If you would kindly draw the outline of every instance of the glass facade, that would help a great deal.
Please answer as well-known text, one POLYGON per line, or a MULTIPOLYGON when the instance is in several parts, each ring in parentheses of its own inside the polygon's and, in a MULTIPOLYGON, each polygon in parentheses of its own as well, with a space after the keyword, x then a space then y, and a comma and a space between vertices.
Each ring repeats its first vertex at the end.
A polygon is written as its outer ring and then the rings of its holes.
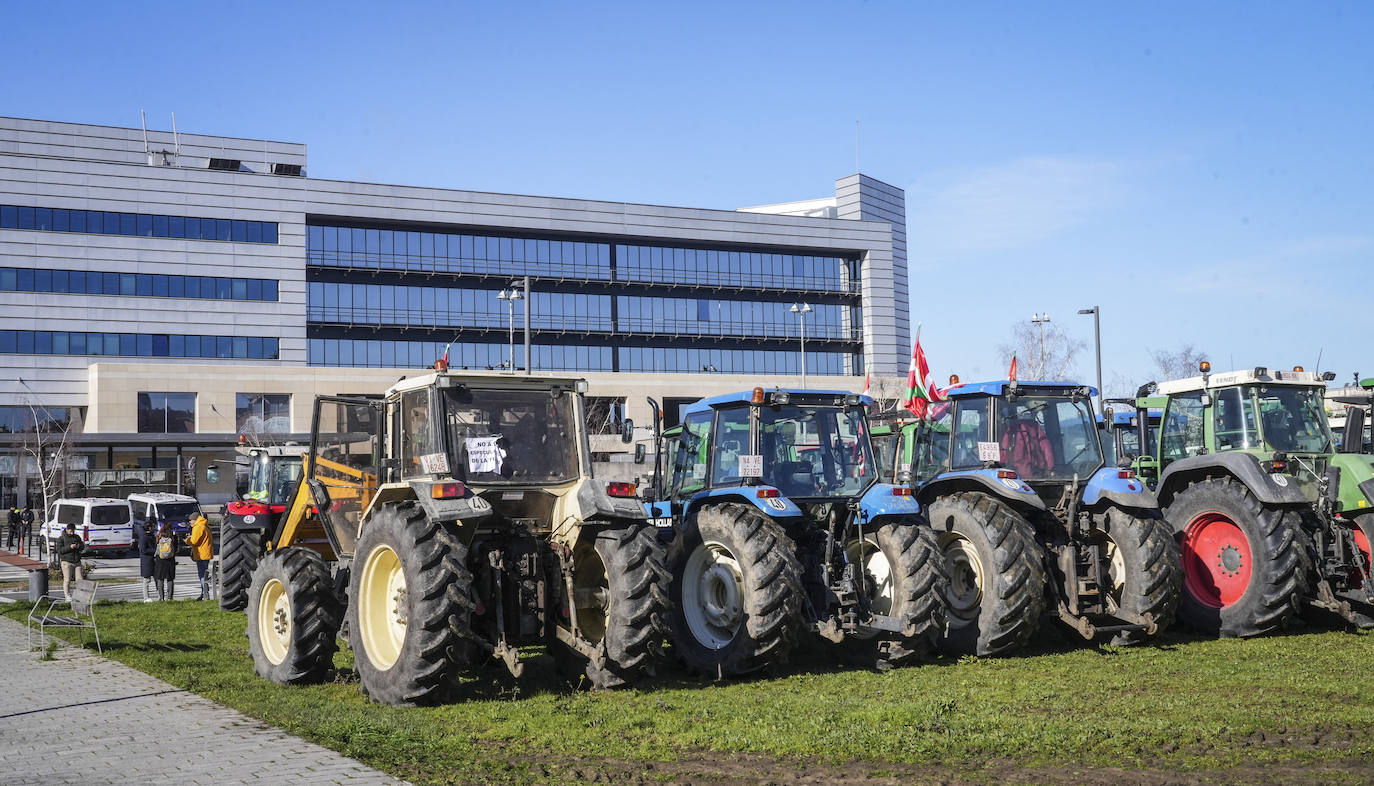
POLYGON ((31 433, 36 431, 51 432, 61 432, 66 430, 71 420, 71 409, 66 407, 26 406, 0 406, 0 433, 31 433))
POLYGON ((290 394, 237 393, 236 398, 236 432, 240 434, 282 434, 290 432, 290 394))
POLYGON ((196 394, 179 392, 140 392, 137 396, 138 418, 138 433, 195 433, 195 416, 196 394))
POLYGON ((248 359, 277 359, 279 354, 279 338, 273 337, 209 336, 169 334, 108 333, 53 331, 0 330, 0 354, 26 354, 104 356, 248 359))
POLYGON ((129 273, 93 272, 70 270, 11 268, 0 268, 0 291, 207 299, 273 301, 278 300, 278 281, 270 279, 257 279, 129 273))
MULTIPOLYGON (((812 307, 806 318, 807 372, 825 375, 859 374, 863 344, 859 260, 853 256, 785 253, 745 249, 716 249, 384 228, 311 225, 307 229, 307 329, 310 365, 425 368, 441 355, 444 343, 429 340, 433 333, 455 337, 449 360, 452 368, 502 368, 508 361, 504 337, 512 319, 507 303, 496 296, 514 277, 530 275, 533 366, 536 370, 759 373, 801 373, 801 353, 788 345, 800 338, 801 324, 791 305, 803 301, 812 307), (581 332, 606 346, 569 346, 565 334, 581 332), (395 329, 384 338, 363 337, 379 327, 395 329), (707 290, 728 290, 729 298, 699 296, 707 290), (691 339, 696 347, 664 346, 676 339, 691 339), (426 285, 409 285, 414 273, 425 274, 426 285)), ((516 302, 513 322, 522 332, 524 302, 516 302)))
POLYGON ((82 210, 55 208, 0 205, 0 229, 13 229, 80 233, 239 242, 274 244, 278 242, 278 223, 272 222, 82 210))

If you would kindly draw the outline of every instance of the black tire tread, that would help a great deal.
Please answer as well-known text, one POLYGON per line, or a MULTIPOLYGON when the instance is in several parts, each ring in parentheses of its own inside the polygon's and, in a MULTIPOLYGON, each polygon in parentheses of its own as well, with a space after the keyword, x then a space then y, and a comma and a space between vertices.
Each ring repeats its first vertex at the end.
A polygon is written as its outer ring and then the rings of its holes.
POLYGON ((333 657, 337 649, 337 636, 343 617, 343 608, 335 592, 333 579, 328 565, 317 552, 303 547, 288 547, 268 552, 258 563, 248 595, 248 626, 246 631, 256 671, 262 677, 281 684, 306 684, 324 681, 333 670, 333 657), (266 657, 257 638, 258 600, 267 581, 276 577, 286 588, 292 610, 292 639, 282 664, 272 664, 266 657))
POLYGON ((1046 576, 1041 553, 1030 524, 1013 509, 993 496, 979 491, 962 491, 932 500, 928 514, 937 533, 947 529, 940 521, 951 519, 949 527, 959 518, 982 532, 992 551, 993 581, 984 583, 991 592, 985 592, 976 638, 972 641, 951 626, 940 642, 941 649, 950 654, 998 655, 1011 653, 1025 645, 1037 630, 1045 607, 1046 576))
POLYGON ((1252 579, 1263 582, 1260 592, 1251 597, 1250 588, 1239 601, 1219 611, 1194 601, 1185 584, 1178 616, 1193 629, 1227 638, 1256 636, 1283 629, 1296 615, 1309 591, 1309 571, 1301 525, 1303 512, 1300 507, 1264 505, 1244 485, 1229 476, 1197 481, 1175 494, 1166 515, 1179 539, 1191 518, 1204 510, 1228 505, 1242 514, 1235 522, 1252 540, 1252 554, 1258 563, 1252 567, 1252 579))
POLYGON ((252 529, 240 530, 225 525, 221 530, 220 551, 220 578, 221 584, 219 605, 222 610, 234 612, 245 610, 248 602, 248 591, 259 557, 261 531, 252 529))
POLYGON ((666 615, 669 574, 665 565, 664 549, 651 525, 641 523, 630 526, 604 529, 595 535, 595 546, 605 567, 610 589, 610 604, 606 633, 599 644, 603 665, 586 664, 585 673, 594 688, 619 688, 653 674, 664 654, 663 644, 667 631, 666 615))
MULTIPOLYGON (((1138 569, 1139 574, 1126 580, 1121 603, 1124 610, 1143 615, 1151 615, 1156 623, 1156 636, 1173 625, 1181 597, 1183 577, 1178 545, 1172 537, 1167 524, 1157 514, 1143 515, 1113 506, 1106 511, 1108 533, 1121 555, 1128 573, 1138 569)), ((1119 646, 1137 644, 1151 638, 1143 631, 1125 631, 1117 634, 1110 643, 1119 646)))

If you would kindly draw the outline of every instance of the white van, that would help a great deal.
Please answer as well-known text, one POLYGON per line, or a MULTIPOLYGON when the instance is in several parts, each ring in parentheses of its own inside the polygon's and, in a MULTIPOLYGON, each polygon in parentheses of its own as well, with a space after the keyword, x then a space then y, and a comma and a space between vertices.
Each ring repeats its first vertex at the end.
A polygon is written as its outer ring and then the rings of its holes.
POLYGON ((174 532, 180 537, 183 544, 189 535, 192 520, 201 513, 197 499, 190 496, 164 492, 130 494, 127 499, 134 527, 141 527, 149 520, 170 523, 174 532))
POLYGON ((48 513, 42 532, 53 549, 68 523, 76 525, 76 534, 82 537, 88 550, 124 552, 129 551, 134 544, 129 505, 125 500, 106 498, 72 498, 56 500, 48 513))

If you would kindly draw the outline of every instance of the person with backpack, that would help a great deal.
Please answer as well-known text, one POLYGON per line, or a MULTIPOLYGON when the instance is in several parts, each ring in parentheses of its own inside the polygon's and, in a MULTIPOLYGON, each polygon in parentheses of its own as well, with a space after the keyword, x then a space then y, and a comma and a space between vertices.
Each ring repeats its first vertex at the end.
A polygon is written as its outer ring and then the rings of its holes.
POLYGON ((157 533, 154 548, 154 570, 153 575, 160 600, 170 601, 174 599, 176 562, 176 555, 179 549, 178 537, 170 523, 164 521, 157 533))
POLYGON ((155 521, 151 519, 136 525, 135 531, 137 548, 140 558, 140 574, 143 584, 143 598, 144 602, 152 601, 151 590, 154 580, 155 565, 156 531, 155 521))
POLYGON ((204 600, 209 593, 207 577, 209 564, 213 556, 213 547, 212 538, 208 525, 208 521, 204 515, 197 515, 193 521, 187 542, 190 548, 191 557, 196 566, 200 585, 200 595, 196 600, 204 600))
POLYGON ((80 560, 86 546, 84 540, 76 534, 76 523, 68 523, 63 533, 57 541, 57 554, 62 569, 63 581, 63 592, 68 603, 71 599, 70 590, 71 583, 79 578, 80 560))

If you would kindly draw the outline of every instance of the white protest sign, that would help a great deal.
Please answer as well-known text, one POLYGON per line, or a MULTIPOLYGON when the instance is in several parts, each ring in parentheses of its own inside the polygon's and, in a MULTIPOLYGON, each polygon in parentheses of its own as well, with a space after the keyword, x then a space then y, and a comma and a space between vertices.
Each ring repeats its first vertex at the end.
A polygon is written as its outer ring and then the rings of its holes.
POLYGON ((468 471, 472 473, 499 473, 506 453, 496 445, 499 436, 469 438, 465 440, 468 456, 468 471))
POLYGON ((750 455, 747 454, 738 456, 739 462, 739 477, 752 478, 762 477, 763 473, 763 463, 761 455, 750 455))
POLYGON ((983 442, 981 441, 977 443, 979 461, 1001 461, 1000 446, 998 442, 983 442))

